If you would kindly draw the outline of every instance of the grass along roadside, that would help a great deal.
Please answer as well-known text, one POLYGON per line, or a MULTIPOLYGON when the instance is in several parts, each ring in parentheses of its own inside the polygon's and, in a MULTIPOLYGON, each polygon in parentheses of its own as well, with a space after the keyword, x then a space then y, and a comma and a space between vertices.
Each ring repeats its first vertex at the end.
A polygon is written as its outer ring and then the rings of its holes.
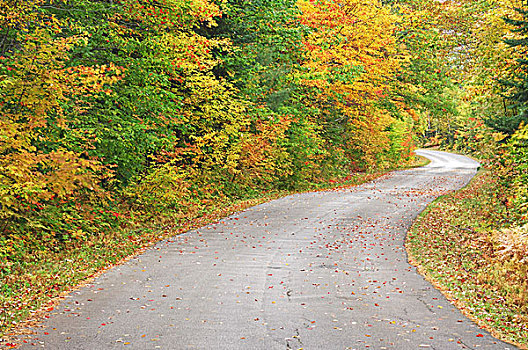
POLYGON ((429 159, 419 155, 415 155, 415 160, 414 162, 410 164, 408 168, 415 168, 424 166, 428 165, 431 161, 429 159))
MULTIPOLYGON (((139 253, 146 248, 161 240, 205 225, 258 204, 291 194, 296 192, 278 191, 277 192, 263 193, 258 198, 245 199, 234 202, 220 202, 201 211, 190 211, 191 215, 177 222, 162 220, 163 226, 136 229, 124 228, 113 230, 103 234, 92 236, 85 240, 73 242, 57 251, 50 250, 37 252, 5 267, 0 261, 0 345, 9 348, 16 346, 13 336, 28 332, 27 328, 38 325, 39 321, 60 301, 63 296, 89 282, 108 269, 123 262, 139 253)), ((355 186, 375 179, 387 173, 389 170, 375 173, 358 173, 348 177, 342 181, 331 181, 313 186, 308 192, 355 186)), ((404 168, 426 165, 427 159, 417 156, 414 162, 404 168)))
POLYGON ((528 282, 524 270, 514 261, 500 259, 500 248, 494 239, 497 233, 496 229, 501 218, 499 213, 502 205, 495 194, 500 189, 494 176, 489 171, 485 170, 478 173, 468 186, 454 193, 441 197, 435 201, 422 213, 408 232, 406 246, 410 262, 467 316, 492 333, 496 337, 514 344, 524 349, 528 349, 528 282))

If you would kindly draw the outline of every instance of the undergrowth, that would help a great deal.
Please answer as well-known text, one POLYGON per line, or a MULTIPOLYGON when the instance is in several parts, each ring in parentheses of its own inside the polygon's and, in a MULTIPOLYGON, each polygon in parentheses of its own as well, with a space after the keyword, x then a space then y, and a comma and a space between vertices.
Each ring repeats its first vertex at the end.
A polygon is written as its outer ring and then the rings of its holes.
POLYGON ((487 329, 495 336, 524 348, 528 348, 528 296, 527 261, 528 251, 520 252, 528 246, 516 238, 524 237, 517 226, 507 229, 502 228, 508 225, 507 219, 504 215, 505 205, 498 194, 503 190, 496 176, 488 171, 481 171, 468 186, 461 190, 438 199, 423 212, 408 233, 406 245, 410 261, 434 284, 468 316, 487 329))

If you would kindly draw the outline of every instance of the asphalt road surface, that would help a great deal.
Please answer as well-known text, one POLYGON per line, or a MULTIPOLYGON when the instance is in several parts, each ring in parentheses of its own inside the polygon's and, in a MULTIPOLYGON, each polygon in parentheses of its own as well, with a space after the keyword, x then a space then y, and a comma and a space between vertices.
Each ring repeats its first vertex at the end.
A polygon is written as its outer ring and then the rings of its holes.
POLYGON ((36 332, 31 341, 37 346, 25 345, 23 349, 45 348, 50 349, 347 349, 511 349, 516 347, 497 340, 466 318, 408 264, 404 244, 405 233, 415 218, 434 198, 465 185, 475 173, 478 163, 466 157, 421 149, 418 153, 433 160, 427 167, 394 172, 375 181, 353 188, 293 195, 254 207, 198 230, 164 241, 124 264, 109 271, 87 286, 69 295, 36 332))

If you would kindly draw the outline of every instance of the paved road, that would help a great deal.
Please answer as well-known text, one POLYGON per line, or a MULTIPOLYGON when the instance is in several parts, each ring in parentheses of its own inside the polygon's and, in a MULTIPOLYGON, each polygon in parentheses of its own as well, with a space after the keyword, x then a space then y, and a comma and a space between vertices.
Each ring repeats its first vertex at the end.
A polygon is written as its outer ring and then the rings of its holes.
POLYGON ((48 349, 369 349, 511 349, 515 347, 496 340, 466 318, 408 264, 404 245, 404 237, 414 218, 437 196, 464 186, 475 173, 478 163, 464 157, 440 152, 420 150, 420 154, 433 160, 428 167, 394 172, 376 181, 354 188, 294 195, 260 205, 211 225, 160 243, 152 249, 103 275, 92 284, 70 295, 37 332, 33 342, 48 349))

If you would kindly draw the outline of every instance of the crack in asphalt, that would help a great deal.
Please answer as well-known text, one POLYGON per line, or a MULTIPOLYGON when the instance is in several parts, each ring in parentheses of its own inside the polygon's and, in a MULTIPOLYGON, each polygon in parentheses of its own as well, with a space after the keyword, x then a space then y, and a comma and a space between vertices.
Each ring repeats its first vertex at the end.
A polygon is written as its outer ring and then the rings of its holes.
POLYGON ((423 304, 432 314, 436 314, 434 307, 427 303, 427 302, 421 299, 424 297, 417 297, 416 300, 417 300, 423 304))
POLYGON ((294 350, 303 349, 303 347, 304 347, 300 337, 299 329, 297 328, 293 330, 295 334, 290 338, 286 338, 286 349, 289 350, 294 350), (297 347, 293 347, 294 345, 292 344, 297 343, 298 345, 297 347))

